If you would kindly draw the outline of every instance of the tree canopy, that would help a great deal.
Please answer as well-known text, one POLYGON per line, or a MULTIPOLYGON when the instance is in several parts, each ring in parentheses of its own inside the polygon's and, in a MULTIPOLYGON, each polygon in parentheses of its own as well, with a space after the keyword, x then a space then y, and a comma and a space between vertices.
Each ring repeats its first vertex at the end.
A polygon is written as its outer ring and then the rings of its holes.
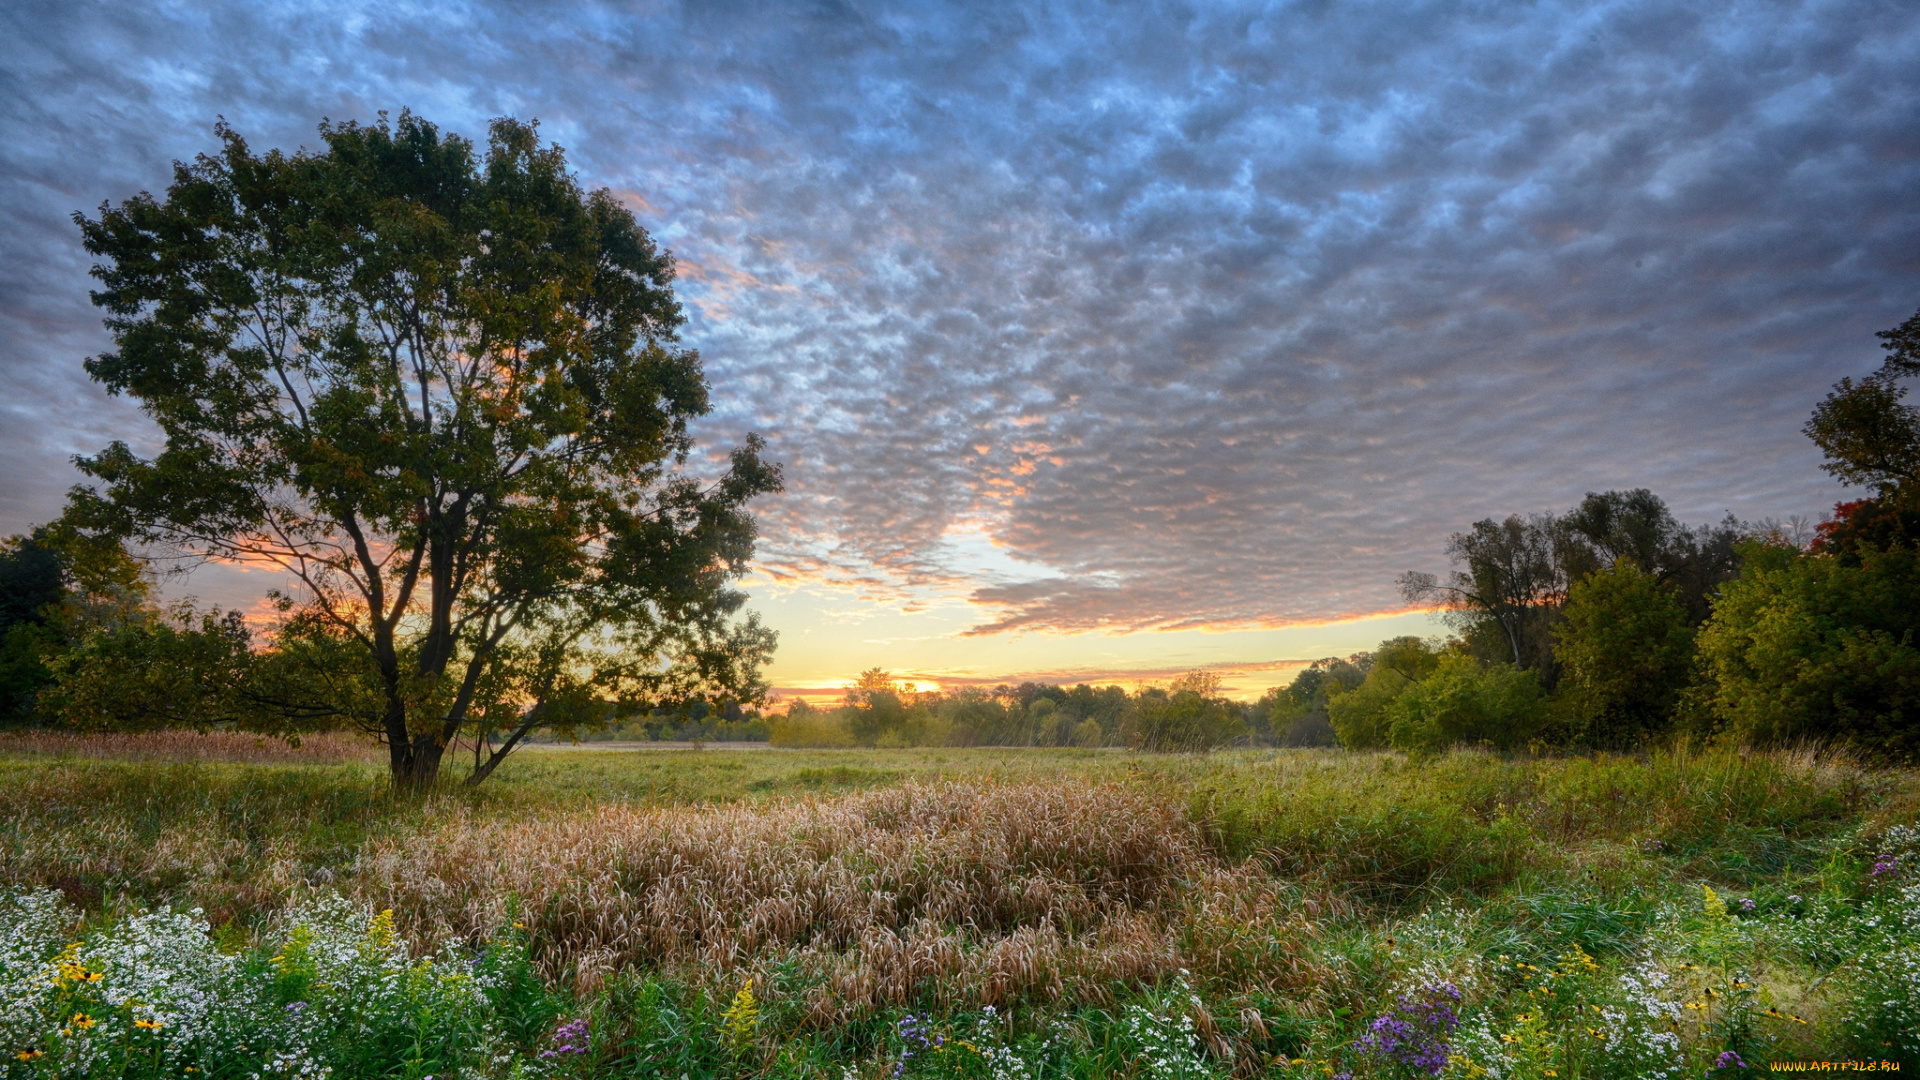
POLYGON ((757 672, 774 645, 731 586, 753 553, 752 497, 780 489, 780 473, 751 434, 716 468, 696 448, 689 424, 711 408, 700 356, 676 340, 685 317, 672 291, 673 260, 609 191, 584 191, 532 124, 495 120, 485 151, 406 112, 395 122, 322 124, 320 152, 253 152, 238 132, 221 125, 219 152, 177 165, 165 198, 142 193, 79 222, 116 346, 85 366, 110 392, 133 396, 164 434, 164 449, 149 459, 120 442, 79 463, 99 485, 74 489, 65 521, 88 535, 122 537, 194 557, 274 564, 301 583, 270 648, 274 671, 233 674, 232 716, 241 723, 358 724, 385 740, 396 782, 431 783, 449 746, 470 739, 477 782, 536 725, 564 726, 604 712, 609 702, 756 698, 765 692, 757 672))

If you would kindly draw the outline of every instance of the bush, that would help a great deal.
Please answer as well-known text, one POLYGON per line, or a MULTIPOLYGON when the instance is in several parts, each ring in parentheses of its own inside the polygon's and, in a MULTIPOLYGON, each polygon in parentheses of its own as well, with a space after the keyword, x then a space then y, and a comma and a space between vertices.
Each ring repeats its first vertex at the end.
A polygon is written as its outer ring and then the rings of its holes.
POLYGON ((1746 568, 1740 578, 1726 585, 1698 641, 1707 712, 1723 738, 1742 744, 1765 745, 1810 740, 1843 743, 1875 756, 1907 761, 1920 756, 1920 558, 1911 548, 1856 548, 1857 561, 1807 554, 1782 545, 1755 542, 1745 547, 1746 568))
POLYGON ((1406 687, 1383 711, 1390 745, 1401 750, 1434 751, 1457 745, 1489 745, 1504 751, 1524 746, 1544 731, 1547 715, 1545 693, 1534 673, 1505 664, 1481 664, 1463 655, 1441 656, 1436 667, 1427 677, 1406 687))
POLYGON ((1329 721, 1342 746, 1352 749, 1377 749, 1388 745, 1387 707, 1414 682, 1435 669, 1439 659, 1438 651, 1428 642, 1410 636, 1384 641, 1373 655, 1364 681, 1350 691, 1337 684, 1331 687, 1327 705, 1329 721))

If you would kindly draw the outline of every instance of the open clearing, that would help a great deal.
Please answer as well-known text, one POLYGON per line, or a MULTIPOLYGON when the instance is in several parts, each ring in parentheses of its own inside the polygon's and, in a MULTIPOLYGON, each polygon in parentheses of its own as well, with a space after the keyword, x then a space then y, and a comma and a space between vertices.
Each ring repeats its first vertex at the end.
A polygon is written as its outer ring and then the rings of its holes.
MULTIPOLYGON (((1417 1068, 1415 1042, 1365 1043, 1377 1019, 1443 1033, 1449 1070, 1462 1075, 1647 1075, 1659 1064, 1705 1070, 1732 1046, 1757 1059, 1910 1054, 1914 990, 1887 998, 1920 942, 1920 891, 1911 878, 1920 778, 1792 753, 1517 759, 1465 752, 1427 759, 1318 750, 1160 756, 1077 750, 784 750, 530 748, 479 790, 446 789, 424 799, 392 795, 376 759, 321 741, 305 749, 173 736, 116 743, 7 745, 0 761, 0 882, 17 890, 56 888, 99 929, 147 908, 199 908, 227 952, 271 951, 296 911, 338 893, 357 912, 392 910, 392 930, 423 956, 445 941, 471 951, 511 937, 548 993, 545 1019, 500 1036, 496 1054, 533 1060, 575 1011, 598 1031, 585 1075, 828 1075, 940 1059, 944 1075, 1017 1075, 980 1051, 984 1019, 1024 1068, 1057 1075, 1318 1075, 1417 1068), (750 978, 756 1003, 750 1030, 727 1032, 723 1012, 750 978)), ((449 1047, 440 1068, 487 1076, 449 1047)))

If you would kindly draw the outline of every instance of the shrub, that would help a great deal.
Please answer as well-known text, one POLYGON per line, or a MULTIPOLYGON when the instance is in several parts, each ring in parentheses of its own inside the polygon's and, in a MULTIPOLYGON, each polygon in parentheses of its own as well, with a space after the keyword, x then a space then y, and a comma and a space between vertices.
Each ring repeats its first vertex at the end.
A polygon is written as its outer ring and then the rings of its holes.
POLYGON ((1920 567, 1920 556, 1907 547, 1881 551, 1859 547, 1857 565, 1834 557, 1807 555, 1788 547, 1756 542, 1745 547, 1746 568, 1740 578, 1726 585, 1698 642, 1707 708, 1722 737, 1741 744, 1765 745, 1807 740, 1843 743, 1875 756, 1911 761, 1920 755, 1920 567))
POLYGON ((1383 709, 1389 744, 1404 750, 1434 751, 1457 745, 1488 745, 1505 750, 1523 746, 1542 732, 1546 719, 1546 696, 1533 672, 1504 664, 1481 664, 1463 655, 1440 656, 1433 671, 1420 681, 1409 685, 1383 709))
POLYGON ((1383 642, 1373 655, 1365 680, 1349 691, 1338 684, 1331 686, 1327 705, 1329 721, 1342 746, 1352 749, 1376 749, 1389 745, 1387 709, 1408 687, 1434 670, 1439 661, 1439 653, 1430 643, 1414 637, 1402 637, 1383 642))

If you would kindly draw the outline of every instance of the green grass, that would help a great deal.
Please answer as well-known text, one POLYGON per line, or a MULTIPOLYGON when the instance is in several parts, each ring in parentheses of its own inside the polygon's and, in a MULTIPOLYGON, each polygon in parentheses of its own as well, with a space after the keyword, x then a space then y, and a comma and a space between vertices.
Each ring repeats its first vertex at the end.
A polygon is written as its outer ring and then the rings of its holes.
MULTIPOLYGON (((1920 775, 1792 754, 1670 753, 1647 757, 1509 758, 1465 752, 1424 759, 1327 751, 1265 751, 1177 757, 1080 750, 610 750, 539 747, 522 752, 478 790, 450 786, 423 798, 393 794, 374 765, 172 763, 47 756, 0 758, 0 886, 60 889, 102 933, 144 908, 201 907, 222 941, 267 973, 290 906, 336 890, 373 899, 380 872, 367 859, 425 836, 496 842, 532 827, 592 847, 596 833, 567 829, 623 807, 659 810, 658 829, 700 829, 927 784, 960 783, 958 801, 1028 800, 1090 786, 1168 809, 1193 835, 1173 889, 1130 901, 1134 909, 1065 907, 1088 936, 1048 964, 1102 941, 1103 975, 1068 980, 1065 993, 1015 991, 990 1018, 932 981, 823 1016, 820 996, 833 979, 861 979, 866 947, 742 942, 730 963, 592 970, 573 959, 522 976, 482 1009, 503 1053, 534 1059, 561 1021, 584 1015, 601 1040, 562 1075, 823 1076, 887 1074, 915 1044, 897 1024, 903 1015, 950 1040, 987 1040, 1047 1075, 1411 1075, 1387 1053, 1356 1047, 1368 1024, 1444 984, 1462 992, 1448 1075, 1474 1076, 1470 1059, 1510 1077, 1643 1076, 1660 1031, 1677 1036, 1685 1075, 1760 1075, 1712 1065, 1728 1050, 1748 1060, 1869 1055, 1908 1062, 1920 1043, 1920 990, 1899 981, 1920 968, 1920 889, 1920 846, 1898 870, 1874 874, 1920 815, 1920 775), (716 1025, 731 993, 751 973, 761 1007, 749 1048, 726 1043, 716 1025), (1678 1026, 1647 1026, 1626 978, 1665 980, 1662 1000, 1684 1012, 1678 1026), (1187 968, 1197 1004, 1167 996, 1177 968, 1187 968), (1112 944, 1124 933, 1146 934, 1138 948, 1112 944)), ((986 911, 943 927, 896 927, 949 949, 955 970, 1020 945, 1018 919, 986 911)), ((1058 889, 1015 848, 998 856, 983 847, 973 889, 1058 889)), ((580 890, 648 887, 601 856, 565 855, 552 873, 582 873, 580 890)), ((922 1051, 901 1074, 994 1075, 985 1056, 964 1057, 953 1042, 922 1051)), ((527 910, 533 957, 581 957, 538 938, 586 900, 560 887, 555 911, 527 910)), ((911 844, 940 844, 938 827, 899 817, 903 803, 861 812, 879 829, 932 829, 911 844)), ((1099 867, 1106 823, 1088 821, 1073 866, 1099 867)), ((943 883, 895 880, 880 854, 863 872, 917 894, 943 883)), ((465 1058, 447 1042, 444 1068, 491 1075, 465 1058)))

